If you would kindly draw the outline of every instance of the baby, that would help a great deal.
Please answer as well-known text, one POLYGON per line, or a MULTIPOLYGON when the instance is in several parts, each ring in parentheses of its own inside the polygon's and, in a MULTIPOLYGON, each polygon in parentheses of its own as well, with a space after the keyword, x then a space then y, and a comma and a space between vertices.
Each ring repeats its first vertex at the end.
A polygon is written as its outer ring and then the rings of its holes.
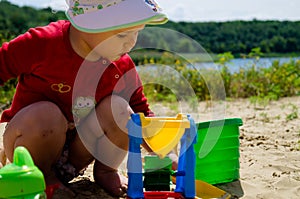
MULTIPOLYGON (((18 146, 24 146, 29 150, 36 165, 40 168, 44 175, 48 186, 59 183, 62 189, 68 189, 63 185, 83 172, 86 167, 94 161, 93 171, 95 182, 101 186, 112 195, 120 197, 126 190, 126 180, 119 176, 117 170, 127 153, 128 147, 128 140, 126 124, 130 115, 135 112, 141 112, 148 116, 153 116, 143 92, 142 83, 137 73, 133 62, 127 53, 133 48, 137 40, 138 34, 147 24, 161 24, 167 22, 167 17, 153 0, 68 0, 68 9, 66 13, 69 20, 61 20, 42 27, 33 28, 9 42, 3 44, 0 50, 0 85, 12 78, 18 78, 18 83, 11 107, 3 112, 0 122, 7 122, 3 138, 4 151, 8 159, 12 161, 14 149, 18 146)), ((145 148, 150 149, 144 144, 145 148)))

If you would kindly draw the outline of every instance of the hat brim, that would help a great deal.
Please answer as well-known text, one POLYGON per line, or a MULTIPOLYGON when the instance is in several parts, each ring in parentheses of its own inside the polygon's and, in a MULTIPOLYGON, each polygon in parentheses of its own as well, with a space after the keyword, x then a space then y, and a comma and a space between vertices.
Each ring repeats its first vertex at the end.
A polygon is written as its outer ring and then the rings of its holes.
POLYGON ((143 24, 150 24, 154 25, 167 23, 168 19, 166 15, 160 12, 155 11, 143 1, 139 0, 131 0, 127 1, 123 1, 116 5, 112 6, 92 12, 73 16, 70 9, 65 12, 67 17, 74 27, 81 31, 91 33, 97 33, 115 30, 125 28, 131 27, 143 24))

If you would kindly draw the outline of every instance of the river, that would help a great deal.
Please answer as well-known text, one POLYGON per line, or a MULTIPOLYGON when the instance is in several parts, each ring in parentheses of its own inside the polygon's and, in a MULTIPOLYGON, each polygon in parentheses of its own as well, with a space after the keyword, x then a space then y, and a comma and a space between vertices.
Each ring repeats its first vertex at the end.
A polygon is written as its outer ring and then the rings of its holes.
MULTIPOLYGON (((286 57, 273 57, 269 58, 259 58, 258 60, 251 58, 253 59, 247 58, 237 58, 233 59, 226 63, 225 64, 229 69, 230 72, 233 73, 237 72, 242 68, 246 69, 253 66, 255 64, 256 67, 259 68, 266 68, 270 67, 275 60, 278 60, 280 64, 286 63, 292 60, 300 60, 300 57, 292 57, 294 58, 286 57)), ((198 69, 210 69, 208 68, 214 69, 218 69, 219 65, 215 63, 211 62, 203 62, 201 63, 197 63, 189 65, 191 67, 195 67, 198 69)))

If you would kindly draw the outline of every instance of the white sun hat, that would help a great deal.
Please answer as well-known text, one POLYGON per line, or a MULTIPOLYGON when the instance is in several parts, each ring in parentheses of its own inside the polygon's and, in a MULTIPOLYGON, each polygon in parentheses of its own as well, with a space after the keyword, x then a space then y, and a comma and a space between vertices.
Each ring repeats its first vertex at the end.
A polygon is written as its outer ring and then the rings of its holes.
POLYGON ((161 9, 154 0, 66 0, 68 4, 68 10, 66 11, 66 15, 74 27, 84 32, 96 33, 114 30, 122 28, 125 28, 143 24, 161 24, 166 23, 168 19, 166 15, 161 12, 161 9))

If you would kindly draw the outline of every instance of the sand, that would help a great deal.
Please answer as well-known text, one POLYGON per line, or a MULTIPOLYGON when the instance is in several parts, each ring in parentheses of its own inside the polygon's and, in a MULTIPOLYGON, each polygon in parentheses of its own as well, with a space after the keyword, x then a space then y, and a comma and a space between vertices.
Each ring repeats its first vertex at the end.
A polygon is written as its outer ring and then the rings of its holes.
POLYGON ((272 102, 265 106, 252 104, 247 100, 240 100, 229 102, 227 112, 228 117, 233 116, 241 117, 244 123, 240 130, 240 155, 240 181, 218 186, 241 198, 278 198, 293 199, 300 198, 300 110, 300 97, 293 97, 291 98, 285 98, 275 102, 272 102))
MULTIPOLYGON (((241 118, 244 124, 240 128, 240 179, 232 182, 216 186, 230 193, 235 198, 252 199, 274 199, 296 199, 300 198, 300 103, 300 96, 295 97, 283 98, 278 101, 274 101, 266 103, 260 102, 255 104, 253 100, 245 99, 240 99, 228 100, 222 105, 226 111, 222 117, 227 118, 241 118)), ((76 179, 70 184, 70 188, 77 194, 75 198, 113 198, 106 193, 99 187, 93 183, 91 166, 90 166, 84 176, 76 179)), ((206 121, 213 119, 212 112, 211 103, 207 102, 201 102, 197 111, 198 115, 197 122, 206 121)), ((157 104, 152 108, 160 115, 164 115, 168 116, 176 113, 178 110, 171 109, 165 104, 157 104)), ((57 192, 53 198, 72 198, 65 193, 57 192)), ((0 132, 2 134, 3 128, 0 132)))

